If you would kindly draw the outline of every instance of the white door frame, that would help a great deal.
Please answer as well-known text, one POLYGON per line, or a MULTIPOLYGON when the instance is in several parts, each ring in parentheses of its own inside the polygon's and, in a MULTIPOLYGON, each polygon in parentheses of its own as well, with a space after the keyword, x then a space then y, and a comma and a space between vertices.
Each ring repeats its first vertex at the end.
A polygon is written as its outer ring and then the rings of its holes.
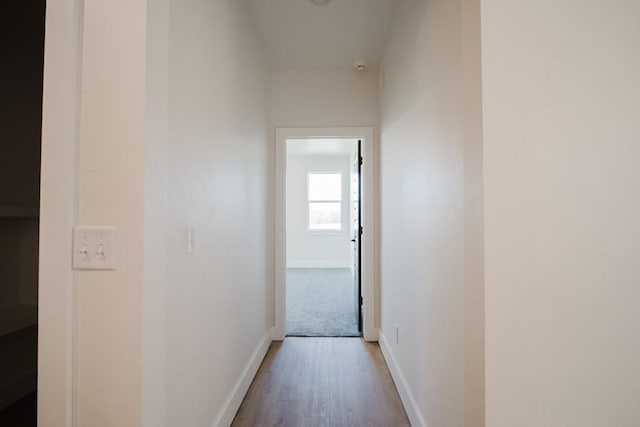
POLYGON ((63 426, 68 427, 74 425, 75 398, 74 393, 74 305, 75 275, 71 268, 71 237, 76 218, 76 193, 79 90, 81 74, 82 16, 83 0, 47 0, 46 9, 41 165, 40 223, 39 236, 38 357, 38 393, 37 406, 39 425, 63 426))
POLYGON ((363 338, 368 341, 377 341, 377 330, 375 326, 375 279, 374 256, 375 220, 374 153, 374 133, 372 127, 339 127, 337 128, 276 128, 276 136, 275 219, 276 223, 275 236, 275 322, 273 340, 284 340, 286 333, 286 181, 286 140, 291 139, 322 138, 354 138, 362 140, 362 152, 363 162, 361 174, 362 180, 361 209, 363 233, 361 237, 361 252, 362 256, 361 275, 361 281, 363 301, 363 338))

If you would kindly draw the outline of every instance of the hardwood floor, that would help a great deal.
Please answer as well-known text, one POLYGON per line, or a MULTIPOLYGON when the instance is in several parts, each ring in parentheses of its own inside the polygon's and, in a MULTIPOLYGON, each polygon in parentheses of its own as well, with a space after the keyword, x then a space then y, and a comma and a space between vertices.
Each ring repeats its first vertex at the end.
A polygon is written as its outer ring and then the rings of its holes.
POLYGON ((329 426, 333 427, 346 426, 390 426, 397 427, 410 425, 394 384, 377 343, 368 343, 359 338, 304 338, 288 337, 282 342, 273 342, 231 426, 296 426, 329 426))

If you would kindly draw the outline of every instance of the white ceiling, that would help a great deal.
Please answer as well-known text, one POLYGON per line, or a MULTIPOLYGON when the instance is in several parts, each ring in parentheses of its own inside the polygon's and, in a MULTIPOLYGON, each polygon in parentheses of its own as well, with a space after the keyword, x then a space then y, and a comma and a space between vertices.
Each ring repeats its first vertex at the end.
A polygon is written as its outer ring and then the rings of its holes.
POLYGON ((258 33, 264 42, 273 70, 339 68, 351 68, 354 60, 359 59, 369 60, 372 68, 377 68, 398 0, 333 0, 326 6, 316 6, 308 0, 246 0, 258 33))

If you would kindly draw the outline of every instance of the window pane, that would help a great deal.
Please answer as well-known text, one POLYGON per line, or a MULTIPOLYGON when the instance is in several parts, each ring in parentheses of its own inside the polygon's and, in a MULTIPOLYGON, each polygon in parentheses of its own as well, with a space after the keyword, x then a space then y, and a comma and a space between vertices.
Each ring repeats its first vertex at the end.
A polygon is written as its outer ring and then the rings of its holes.
POLYGON ((341 194, 341 174, 314 174, 310 173, 308 176, 308 201, 339 201, 342 199, 341 194))
POLYGON ((309 229, 314 230, 341 230, 341 203, 339 202, 318 203, 310 202, 309 205, 309 229))

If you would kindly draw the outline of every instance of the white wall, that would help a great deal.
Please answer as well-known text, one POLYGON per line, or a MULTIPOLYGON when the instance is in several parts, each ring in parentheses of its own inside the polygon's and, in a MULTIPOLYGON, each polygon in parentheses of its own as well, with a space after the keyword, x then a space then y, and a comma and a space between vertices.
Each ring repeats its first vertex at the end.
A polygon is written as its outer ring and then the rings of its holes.
POLYGON ((514 1, 482 0, 482 13, 486 220, 486 301, 487 425, 494 426, 640 426, 640 309, 640 264, 638 260, 640 233, 640 167, 640 77, 640 3, 636 1, 514 1))
POLYGON ((270 340, 273 263, 271 152, 267 130, 269 71, 240 2, 189 1, 109 2, 84 1, 82 7, 75 3, 52 0, 48 6, 43 143, 43 171, 40 311, 39 412, 41 425, 139 426, 227 424, 232 417, 248 376, 270 340), (71 272, 69 239, 72 225, 112 225, 117 227, 117 270, 71 272), (195 226, 195 252, 185 255, 183 226, 195 226))
POLYGON ((383 62, 384 86, 381 99, 381 344, 413 425, 446 426, 483 426, 482 339, 481 175, 479 119, 480 115, 479 81, 472 71, 463 68, 479 69, 478 45, 470 42, 478 37, 472 30, 479 17, 469 2, 443 0, 427 1, 406 1, 400 3, 383 62))
POLYGON ((117 269, 113 271, 78 271, 75 298, 75 413, 77 425, 106 426, 138 426, 141 421, 141 319, 143 263, 143 195, 145 99, 145 26, 146 2, 141 0, 105 2, 90 0, 83 3, 83 20, 79 123, 79 142, 77 164, 77 225, 109 225, 117 227, 117 269))
MULTIPOLYGON (((273 137, 275 138, 275 128, 298 127, 372 127, 374 131, 374 158, 377 163, 379 148, 378 140, 379 108, 378 102, 379 74, 374 68, 360 74, 350 69, 301 69, 295 70, 275 71, 271 73, 270 122, 273 137)), ((375 276, 374 281, 376 306, 375 311, 375 324, 377 327, 380 310, 378 304, 380 300, 379 291, 378 251, 375 255, 375 276)), ((374 187, 378 189, 378 165, 374 164, 374 187)), ((374 246, 378 245, 377 231, 379 226, 376 214, 376 232, 374 236, 374 246)))
POLYGON ((164 425, 204 426, 219 422, 224 425, 236 410, 229 400, 256 350, 266 349, 272 324, 273 240, 273 222, 272 147, 267 135, 268 121, 269 69, 244 8, 244 2, 232 1, 191 0, 171 2, 169 22, 168 137, 166 157, 159 156, 166 164, 166 254, 157 256, 166 258, 166 323, 157 325, 160 331, 165 327, 164 344, 164 425), (195 238, 193 254, 185 253, 185 226, 193 226, 195 238))
POLYGON ((286 215, 287 227, 286 232, 287 268, 349 268, 353 266, 352 259, 353 247, 351 241, 351 234, 349 217, 350 211, 350 168, 351 160, 347 155, 337 156, 312 155, 308 156, 298 155, 288 155, 287 160, 287 172, 286 215), (336 231, 308 231, 307 178, 309 172, 337 172, 342 174, 342 207, 341 216, 342 230, 336 231))
POLYGON ((320 70, 299 70, 277 71, 271 73, 271 95, 270 114, 273 127, 314 127, 361 126, 376 127, 378 120, 377 90, 378 86, 378 73, 374 70, 358 73, 350 69, 322 69, 320 70))

